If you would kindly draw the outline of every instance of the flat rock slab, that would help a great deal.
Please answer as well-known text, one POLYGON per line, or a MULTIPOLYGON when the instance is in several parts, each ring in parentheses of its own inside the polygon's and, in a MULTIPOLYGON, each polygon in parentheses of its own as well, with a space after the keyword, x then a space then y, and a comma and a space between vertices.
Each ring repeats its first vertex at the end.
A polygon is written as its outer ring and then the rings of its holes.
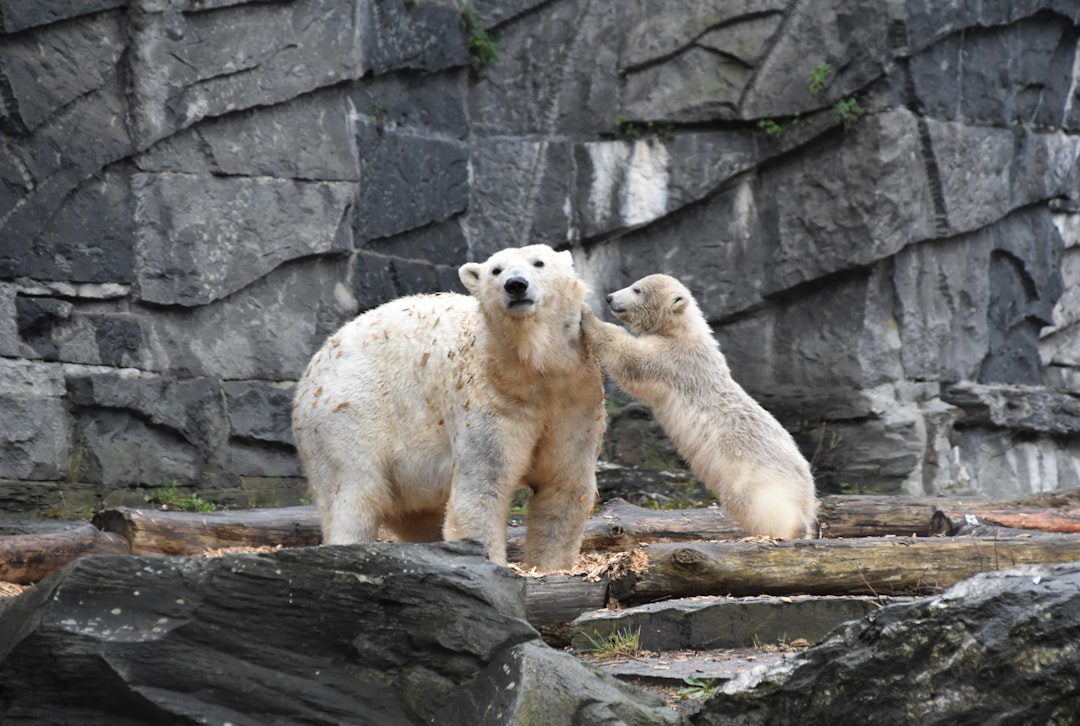
POLYGON ((638 633, 640 647, 647 651, 702 650, 741 648, 766 644, 789 643, 801 639, 814 644, 842 623, 861 618, 884 605, 910 599, 851 596, 794 596, 790 597, 692 597, 655 603, 619 610, 604 610, 585 613, 572 623, 572 646, 577 650, 587 650, 597 638, 602 640, 618 633, 638 633))
POLYGON ((599 670, 622 680, 651 685, 668 686, 684 686, 690 676, 713 685, 730 680, 753 669, 776 665, 794 656, 794 651, 763 652, 747 648, 701 651, 678 651, 655 653, 631 657, 603 658, 583 656, 583 660, 599 670))

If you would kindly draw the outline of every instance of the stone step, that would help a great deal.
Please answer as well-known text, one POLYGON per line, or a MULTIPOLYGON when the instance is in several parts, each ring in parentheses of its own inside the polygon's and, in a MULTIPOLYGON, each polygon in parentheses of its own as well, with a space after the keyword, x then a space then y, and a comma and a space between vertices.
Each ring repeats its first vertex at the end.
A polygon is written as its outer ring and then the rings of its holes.
POLYGON ((589 611, 571 623, 571 647, 586 661, 616 678, 670 688, 687 687, 687 676, 713 687, 744 672, 780 662, 821 639, 841 623, 861 618, 881 606, 914 598, 842 596, 730 597, 708 596, 672 600, 618 610, 589 611), (596 645, 625 634, 637 634, 639 652, 612 657, 596 654, 596 645))
POLYGON ((687 678, 691 677, 710 686, 715 686, 758 667, 770 666, 793 656, 799 649, 778 650, 767 652, 750 648, 696 651, 646 652, 642 654, 609 658, 586 655, 578 656, 584 661, 608 674, 625 681, 632 681, 640 685, 649 685, 673 688, 681 688, 689 685, 687 678))
POLYGON ((598 610, 583 614, 571 623, 571 645, 575 651, 587 651, 593 647, 593 641, 603 641, 617 633, 638 633, 639 648, 649 651, 709 650, 751 647, 791 643, 801 639, 813 644, 841 623, 860 618, 883 605, 911 599, 851 596, 729 597, 708 596, 671 600, 618 610, 598 610))

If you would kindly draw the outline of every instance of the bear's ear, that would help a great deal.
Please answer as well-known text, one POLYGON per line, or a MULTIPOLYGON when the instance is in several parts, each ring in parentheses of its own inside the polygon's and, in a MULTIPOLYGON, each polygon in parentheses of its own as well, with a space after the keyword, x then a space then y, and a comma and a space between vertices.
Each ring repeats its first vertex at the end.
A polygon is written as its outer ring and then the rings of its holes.
POLYGON ((573 258, 572 253, 568 250, 564 250, 557 253, 560 260, 570 268, 573 269, 573 258))
POLYGON ((483 267, 480 263, 466 263, 459 268, 459 277, 464 286, 472 293, 474 294, 478 291, 483 267))
POLYGON ((687 304, 687 297, 682 293, 674 293, 671 298, 671 308, 673 312, 680 313, 684 310, 687 304))

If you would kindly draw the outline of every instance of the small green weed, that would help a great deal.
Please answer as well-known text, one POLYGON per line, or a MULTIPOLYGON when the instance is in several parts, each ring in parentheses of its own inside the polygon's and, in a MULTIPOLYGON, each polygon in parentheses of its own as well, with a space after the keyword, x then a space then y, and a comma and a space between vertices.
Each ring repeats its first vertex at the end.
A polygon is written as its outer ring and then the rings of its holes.
POLYGON ((691 674, 684 677, 683 682, 687 685, 679 689, 677 695, 682 699, 692 698, 693 699, 708 699, 719 690, 719 685, 715 683, 714 679, 703 680, 691 674))
POLYGON ((594 632, 584 634, 589 644, 582 652, 593 654, 600 658, 610 658, 633 655, 640 651, 640 628, 633 631, 629 629, 612 631, 606 635, 600 635, 594 632))
POLYGON ((809 77, 809 89, 812 95, 818 95, 826 86, 832 75, 833 69, 831 65, 827 62, 823 62, 812 70, 809 77))
POLYGON ((493 62, 497 59, 499 50, 496 37, 490 33, 483 27, 472 8, 467 5, 461 10, 461 19, 467 34, 467 43, 471 67, 476 71, 493 62))
POLYGON ((636 140, 641 137, 641 129, 634 123, 622 116, 617 116, 614 121, 615 134, 623 138, 636 140))
POLYGON ((630 121, 621 115, 616 117, 613 124, 616 135, 624 139, 635 140, 645 137, 650 137, 654 140, 671 138, 674 134, 674 126, 670 124, 660 124, 653 122, 647 122, 643 125, 630 121))
POLYGON ((859 104, 858 100, 854 98, 846 98, 838 102, 835 106, 836 110, 846 124, 852 124, 856 122, 867 113, 867 110, 859 104))
POLYGON ((144 500, 152 505, 172 510, 200 512, 216 511, 218 506, 201 498, 197 493, 183 494, 179 492, 177 482, 173 480, 169 480, 162 486, 143 496, 144 500))

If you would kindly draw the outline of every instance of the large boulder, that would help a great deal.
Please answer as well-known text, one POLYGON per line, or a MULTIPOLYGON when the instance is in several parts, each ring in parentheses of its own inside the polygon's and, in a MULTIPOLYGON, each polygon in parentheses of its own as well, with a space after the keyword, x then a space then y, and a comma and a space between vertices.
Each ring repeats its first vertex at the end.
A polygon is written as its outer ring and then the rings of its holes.
POLYGON ((954 724, 959 723, 1072 723, 1080 707, 1080 659, 1080 566, 1070 564, 1034 566, 981 574, 960 583, 931 599, 885 607, 862 619, 842 625, 819 644, 777 666, 755 670, 725 685, 722 692, 710 700, 692 722, 705 725, 880 723, 954 724))
POLYGON ((155 558, 107 556, 81 558, 15 599, 0 603, 0 719, 3 723, 140 724, 150 723, 313 724, 511 724, 676 724, 680 719, 656 697, 622 684, 545 645, 524 617, 524 579, 485 560, 477 544, 457 542, 433 545, 384 544, 287 549, 265 555, 234 554, 218 558, 155 558))

